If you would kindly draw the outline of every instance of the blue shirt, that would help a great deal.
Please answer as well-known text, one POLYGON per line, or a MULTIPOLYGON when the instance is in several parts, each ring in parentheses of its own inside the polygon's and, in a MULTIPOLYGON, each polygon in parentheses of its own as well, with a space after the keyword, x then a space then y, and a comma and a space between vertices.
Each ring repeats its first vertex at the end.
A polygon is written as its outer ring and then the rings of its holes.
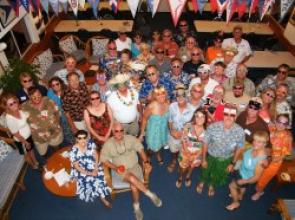
POLYGON ((192 118, 194 111, 194 107, 189 103, 187 103, 187 105, 183 112, 181 112, 179 111, 179 107, 177 102, 173 102, 175 103, 170 104, 169 109, 169 117, 168 121, 172 123, 174 129, 178 130, 176 131, 181 131, 186 123, 190 122, 192 118))
MULTIPOLYGON (((160 77, 158 81, 157 87, 158 86, 164 86, 164 87, 167 91, 169 99, 172 100, 174 99, 174 95, 173 92, 174 88, 174 84, 167 78, 163 77, 160 77)), ((140 99, 148 97, 148 96, 152 91, 155 88, 150 81, 151 80, 146 79, 142 85, 142 86, 139 93, 139 97, 140 99)))
POLYGON ((187 73, 183 71, 181 73, 178 77, 174 76, 173 77, 172 71, 167 72, 163 73, 163 75, 165 78, 169 78, 170 80, 174 85, 174 87, 178 84, 180 83, 184 85, 185 85, 186 88, 188 88, 190 81, 188 73, 187 73))
MULTIPOLYGON (((20 103, 24 103, 25 101, 29 100, 28 94, 25 92, 23 88, 21 89, 17 92, 17 96, 20 102, 20 103)), ((42 96, 46 96, 47 94, 47 88, 41 85, 36 85, 36 86, 39 90, 41 92, 42 96)))
POLYGON ((140 51, 138 47, 135 43, 132 43, 131 45, 131 49, 132 57, 135 58, 140 54, 140 51))

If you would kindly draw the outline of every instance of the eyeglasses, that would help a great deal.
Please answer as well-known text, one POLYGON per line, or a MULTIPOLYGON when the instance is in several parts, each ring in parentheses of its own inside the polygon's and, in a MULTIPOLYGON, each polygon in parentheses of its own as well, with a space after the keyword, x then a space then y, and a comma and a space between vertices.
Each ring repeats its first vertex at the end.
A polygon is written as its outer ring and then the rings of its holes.
POLYGON ((276 120, 276 123, 279 124, 286 126, 290 125, 289 124, 289 122, 288 121, 284 122, 279 120, 276 120))
POLYGON ((236 117, 236 114, 231 114, 224 112, 223 115, 229 117, 236 117))
POLYGON ((182 27, 186 27, 188 25, 186 24, 181 24, 178 26, 182 27))
POLYGON ((98 74, 96 78, 98 79, 96 80, 105 80, 106 78, 107 77, 103 74, 99 74, 99 76, 98 74))
POLYGON ((115 133, 121 133, 125 130, 123 129, 119 129, 121 130, 114 130, 115 133))
POLYGON ((233 89, 237 90, 241 90, 245 88, 242 87, 234 86, 233 89))
POLYGON ((93 101, 98 100, 100 100, 100 97, 96 96, 98 97, 91 97, 92 102, 93 101))
POLYGON ((270 93, 267 92, 266 95, 269 97, 274 99, 276 97, 270 93))
POLYGON ((117 48, 108 48, 108 50, 117 50, 117 48))
POLYGON ((25 83, 32 82, 32 79, 27 79, 29 80, 24 80, 21 82, 25 83))
POLYGON ((17 101, 12 101, 14 102, 9 103, 8 106, 11 107, 16 104, 17 104, 17 101))
POLYGON ((148 76, 146 77, 151 77, 157 74, 158 73, 152 72, 150 73, 145 74, 148 76))
POLYGON ((287 74, 287 71, 284 71, 279 70, 276 72, 284 75, 287 74))
POLYGON ((198 93, 202 93, 202 90, 192 90, 193 92, 198 93))
POLYGON ((84 136, 78 136, 77 139, 80 140, 84 140, 88 137, 84 136))
POLYGON ((156 51, 157 54, 164 54, 164 51, 162 50, 160 51, 156 51))
POLYGON ((52 83, 51 86, 53 87, 60 86, 60 83, 52 83))
POLYGON ((192 56, 199 56, 201 54, 199 53, 192 53, 192 56))
POLYGON ((174 65, 174 66, 171 67, 173 68, 182 68, 178 65, 174 65))

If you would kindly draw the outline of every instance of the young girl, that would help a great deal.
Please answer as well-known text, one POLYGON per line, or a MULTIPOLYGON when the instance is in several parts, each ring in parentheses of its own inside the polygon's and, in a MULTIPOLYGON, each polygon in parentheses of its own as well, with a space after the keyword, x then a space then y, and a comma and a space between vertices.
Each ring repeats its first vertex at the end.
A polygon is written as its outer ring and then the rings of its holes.
POLYGON ((159 165, 163 165, 163 161, 160 154, 160 150, 163 146, 167 144, 168 138, 168 117, 169 103, 167 100, 167 93, 164 87, 158 87, 153 90, 152 96, 154 100, 148 105, 144 112, 142 121, 141 130, 140 140, 143 140, 143 136, 145 135, 146 142, 150 153, 155 152, 159 165))
POLYGON ((256 193, 252 196, 252 200, 257 201, 264 193, 263 191, 266 186, 271 180, 278 172, 280 168, 283 161, 284 157, 290 153, 292 149, 292 142, 293 142, 291 133, 288 129, 289 122, 289 118, 287 114, 279 114, 276 119, 275 125, 270 127, 270 139, 272 146, 271 157, 271 161, 268 167, 265 169, 256 186, 256 193))
POLYGON ((185 183, 186 188, 191 186, 191 175, 194 168, 200 166, 202 161, 201 154, 202 156, 203 139, 205 135, 205 128, 207 121, 207 115, 205 109, 200 108, 195 111, 192 119, 190 123, 186 124, 184 128, 182 140, 182 147, 179 154, 178 159, 180 170, 179 168, 178 178, 176 182, 176 187, 179 188, 182 186, 183 175, 186 175, 185 183))

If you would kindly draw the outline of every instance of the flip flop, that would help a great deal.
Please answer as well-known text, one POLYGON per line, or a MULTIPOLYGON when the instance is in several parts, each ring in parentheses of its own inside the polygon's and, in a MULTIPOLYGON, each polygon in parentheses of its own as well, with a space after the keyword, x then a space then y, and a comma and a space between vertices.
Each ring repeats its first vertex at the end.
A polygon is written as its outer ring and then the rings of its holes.
POLYGON ((260 199, 260 197, 265 193, 263 192, 256 192, 255 194, 251 196, 251 200, 254 201, 256 201, 260 199))
POLYGON ((190 178, 186 178, 185 181, 185 185, 186 187, 190 187, 192 182, 191 183, 191 179, 190 178))
POLYGON ((182 179, 177 179, 176 183, 176 187, 179 189, 181 187, 182 183, 182 179))
POLYGON ((233 203, 225 207, 226 210, 231 212, 237 210, 240 206, 240 204, 238 203, 233 203))
POLYGON ((204 184, 203 183, 199 183, 196 187, 196 192, 199 194, 201 194, 203 190, 204 184))
POLYGON ((211 197, 213 197, 215 194, 215 189, 211 186, 209 186, 208 192, 208 196, 211 197))

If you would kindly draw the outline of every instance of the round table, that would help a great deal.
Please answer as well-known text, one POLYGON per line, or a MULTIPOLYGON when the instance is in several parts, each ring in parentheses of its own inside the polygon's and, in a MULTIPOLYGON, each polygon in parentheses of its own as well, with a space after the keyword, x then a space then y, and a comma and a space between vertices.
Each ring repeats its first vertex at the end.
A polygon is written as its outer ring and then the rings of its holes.
MULTIPOLYGON (((58 185, 54 178, 47 180, 44 176, 46 172, 45 173, 45 169, 42 174, 42 180, 47 190, 56 195, 66 197, 72 197, 76 196, 76 181, 71 181, 62 186, 58 185)), ((66 158, 61 155, 63 152, 72 150, 71 149, 71 147, 65 147, 61 149, 60 149, 56 152, 48 159, 46 164, 46 168, 48 171, 52 171, 53 169, 53 173, 55 173, 64 168, 68 172, 70 171, 71 167, 71 163, 69 158, 66 158)))

